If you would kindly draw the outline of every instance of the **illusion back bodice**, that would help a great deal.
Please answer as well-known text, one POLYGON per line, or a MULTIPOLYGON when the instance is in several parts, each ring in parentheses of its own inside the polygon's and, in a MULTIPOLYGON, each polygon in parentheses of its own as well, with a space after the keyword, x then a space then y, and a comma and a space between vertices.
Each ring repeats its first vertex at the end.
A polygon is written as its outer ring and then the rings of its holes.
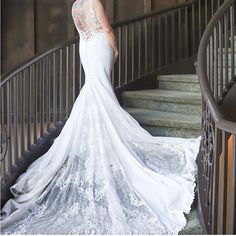
POLYGON ((94 34, 99 32, 103 32, 103 31, 102 27, 97 18, 95 10, 93 8, 93 0, 76 0, 73 5, 72 8, 72 15, 74 22, 79 34, 83 39, 87 40, 91 38, 94 34))

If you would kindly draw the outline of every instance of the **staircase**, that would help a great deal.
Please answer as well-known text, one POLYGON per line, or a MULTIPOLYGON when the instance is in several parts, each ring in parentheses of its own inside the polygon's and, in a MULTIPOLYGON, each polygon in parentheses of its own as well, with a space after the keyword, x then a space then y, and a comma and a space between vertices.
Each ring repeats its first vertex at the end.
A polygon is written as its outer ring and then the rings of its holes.
POLYGON ((197 137, 200 135, 201 123, 201 98, 199 82, 196 75, 184 74, 166 75, 158 76, 157 81, 158 79, 159 89, 128 91, 123 92, 122 97, 125 110, 129 112, 141 125, 145 129, 155 136, 162 136, 185 137, 185 138, 192 137, 197 137))
POLYGON ((190 212, 186 217, 187 221, 187 225, 186 226, 183 230, 178 233, 181 235, 199 235, 204 234, 202 227, 199 221, 197 210, 197 206, 193 208, 192 208, 190 212))
MULTIPOLYGON (((228 81, 230 77, 231 79, 232 70, 231 70, 233 65, 234 69, 235 72, 236 70, 236 36, 234 36, 234 54, 230 53, 232 52, 232 48, 231 47, 227 48, 222 48, 222 51, 219 47, 218 52, 218 60, 217 58, 218 64, 218 73, 220 76, 222 72, 223 86, 225 86, 226 80, 226 76, 228 77, 228 81), (234 63, 232 63, 232 54, 234 58, 234 63), (221 63, 222 65, 222 71, 221 70, 221 63), (227 75, 226 73, 227 70, 227 75)), ((231 42, 231 38, 229 38, 229 46, 231 42)), ((220 89, 219 87, 218 89, 220 89)))
MULTIPOLYGON (((14 183, 14 181, 29 164, 47 148, 54 134, 48 140, 44 135, 52 129, 58 134, 63 126, 65 114, 67 117, 74 102, 81 89, 85 79, 79 55, 79 41, 76 37, 70 41, 66 41, 35 57, 16 68, 2 78, 1 88, 0 111, 4 112, 0 117, 0 123, 5 130, 4 137, 0 140, 1 147, 5 154, 1 158, 1 169, 0 174, 2 186, 2 202, 10 197, 9 187, 14 183), (2 141, 7 140, 7 145, 2 146, 2 141), (17 122, 19 117, 20 123, 17 122)), ((222 0, 214 1, 198 0, 178 5, 174 8, 166 9, 138 17, 112 25, 115 31, 118 40, 120 57, 113 72, 113 86, 120 92, 128 85, 133 88, 155 87, 156 83, 151 80, 146 81, 156 73, 167 72, 177 68, 179 72, 192 73, 193 66, 190 62, 197 54, 201 37, 214 12, 218 9, 220 4, 230 4, 236 0, 222 0)), ((158 87, 153 89, 123 92, 122 96, 124 107, 141 125, 153 135, 158 136, 191 137, 198 137, 201 132, 201 103, 206 104, 201 98, 199 83, 196 75, 187 74, 183 75, 163 75, 157 77, 158 87)), ((200 179, 198 189, 199 202, 205 212, 199 209, 204 227, 204 232, 216 233, 216 227, 212 224, 212 220, 215 215, 214 204, 208 204, 204 183, 207 179, 203 174, 204 168, 211 169, 208 163, 202 161, 210 158, 202 156, 198 166, 200 179)), ((184 230, 179 234, 203 234, 197 215, 197 200, 192 205, 192 211, 186 216, 188 223, 184 230)), ((218 62, 224 69, 217 71, 225 77, 231 77, 232 71, 226 68, 231 66, 232 51, 229 46, 227 51, 223 48, 218 53, 218 62)), ((230 30, 230 35, 234 35, 232 24, 235 20, 233 10, 235 5, 230 5, 230 11, 226 12, 224 20, 230 30)), ((225 132, 215 137, 216 143, 226 143, 225 139, 220 140, 219 137, 227 137, 226 130, 221 130, 225 132)), ((227 98, 230 102, 235 101, 235 85, 233 90, 229 93, 227 98)), ((231 106, 224 106, 225 112, 231 115, 231 106)), ((235 215, 235 209, 228 211, 231 216, 235 215)), ((217 53, 217 48, 212 47, 215 58, 217 53)), ((221 200, 222 210, 227 205, 221 200)), ((223 31, 221 24, 219 29, 213 32, 223 31)), ((208 70, 212 69, 211 59, 208 70)), ((227 78, 223 80, 223 84, 227 83, 227 78)), ((215 35, 211 35, 214 43, 215 35)), ((222 129, 215 123, 218 130, 222 129)), ((236 139, 235 132, 231 135, 236 139)), ((210 184, 210 191, 214 190, 210 184)), ((215 160, 220 160, 219 155, 215 160)), ((234 66, 236 66, 236 54, 234 66)), ((234 229, 227 232, 234 232, 234 229)), ((218 70, 215 68, 214 73, 218 70)), ((217 146, 213 147, 217 150, 217 146)))
MULTIPOLYGON (((158 83, 158 89, 127 91, 123 92, 122 96, 124 109, 130 113, 141 125, 145 129, 155 136, 191 137, 198 137, 201 132, 201 98, 200 87, 197 75, 191 74, 176 74, 172 75, 162 75, 157 77, 158 83)), ((198 218, 196 202, 192 205, 190 213, 186 215, 187 221, 187 226, 179 233, 183 235, 204 234, 198 218)))

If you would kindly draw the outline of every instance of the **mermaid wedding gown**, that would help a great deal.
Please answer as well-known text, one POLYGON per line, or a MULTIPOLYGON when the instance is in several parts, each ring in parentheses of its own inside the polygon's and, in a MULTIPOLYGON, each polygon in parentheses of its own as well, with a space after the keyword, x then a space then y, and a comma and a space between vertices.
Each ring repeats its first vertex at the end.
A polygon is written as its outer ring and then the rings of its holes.
POLYGON ((189 213, 194 197, 195 178, 197 173, 197 167, 195 161, 199 146, 199 139, 189 139, 152 136, 139 125, 137 121, 120 106, 114 93, 110 80, 110 76, 113 65, 113 50, 102 29, 96 17, 91 0, 78 0, 73 4, 72 11, 73 19, 80 35, 80 57, 85 71, 86 81, 72 108, 70 115, 61 132, 47 152, 29 166, 26 172, 21 175, 10 189, 14 197, 8 200, 2 209, 1 222, 1 234, 177 234, 186 224, 184 213, 189 213), (84 12, 89 11, 87 20, 84 17, 84 12))

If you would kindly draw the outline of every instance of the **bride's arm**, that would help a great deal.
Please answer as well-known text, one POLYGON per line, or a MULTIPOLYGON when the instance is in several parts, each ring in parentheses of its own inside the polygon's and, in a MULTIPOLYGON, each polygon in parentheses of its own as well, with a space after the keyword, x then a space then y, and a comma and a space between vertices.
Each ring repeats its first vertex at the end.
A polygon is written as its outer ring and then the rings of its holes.
POLYGON ((117 45, 115 35, 106 15, 102 4, 100 1, 101 0, 96 0, 92 1, 94 2, 93 6, 96 13, 97 18, 102 27, 106 34, 111 45, 113 49, 114 57, 114 63, 117 58, 118 54, 118 52, 117 45))

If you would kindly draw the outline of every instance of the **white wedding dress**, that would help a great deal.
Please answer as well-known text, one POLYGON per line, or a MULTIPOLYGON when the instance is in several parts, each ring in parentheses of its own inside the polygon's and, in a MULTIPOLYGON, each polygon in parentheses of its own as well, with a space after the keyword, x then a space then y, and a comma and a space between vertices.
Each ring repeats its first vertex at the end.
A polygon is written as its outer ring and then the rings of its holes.
POLYGON ((103 30, 96 17, 91 0, 78 0, 73 4, 72 11, 73 19, 80 35, 80 55, 86 78, 85 83, 73 106, 70 115, 61 132, 47 152, 29 166, 26 172, 21 175, 10 189, 14 197, 8 200, 2 209, 1 222, 1 234, 177 234, 186 224, 184 213, 189 213, 194 197, 195 178, 197 173, 196 158, 199 147, 200 139, 189 139, 152 136, 139 125, 137 121, 120 106, 112 87, 110 77, 113 65, 113 50, 103 30))

